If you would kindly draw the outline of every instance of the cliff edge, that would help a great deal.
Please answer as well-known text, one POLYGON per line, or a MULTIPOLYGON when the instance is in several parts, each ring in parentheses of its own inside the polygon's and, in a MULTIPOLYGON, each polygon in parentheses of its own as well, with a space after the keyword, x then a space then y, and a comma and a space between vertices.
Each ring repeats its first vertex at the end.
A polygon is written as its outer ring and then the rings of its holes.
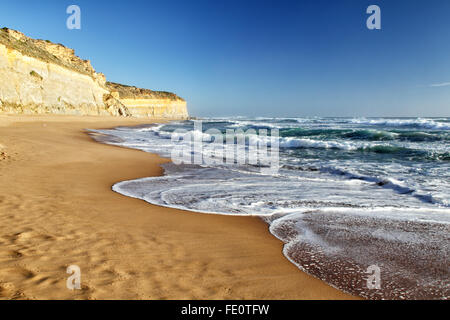
POLYGON ((108 82, 104 74, 95 71, 89 60, 84 60, 75 55, 74 50, 47 40, 40 40, 29 38, 22 33, 8 28, 2 28, 0 32, 0 113, 39 114, 53 113, 58 114, 101 115, 184 119, 188 118, 186 101, 173 93, 139 88, 108 82))

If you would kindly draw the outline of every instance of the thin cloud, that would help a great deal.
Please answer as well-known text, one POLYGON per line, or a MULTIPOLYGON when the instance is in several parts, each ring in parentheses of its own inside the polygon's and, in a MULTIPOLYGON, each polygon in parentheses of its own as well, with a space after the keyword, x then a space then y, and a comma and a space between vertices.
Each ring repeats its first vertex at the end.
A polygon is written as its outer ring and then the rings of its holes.
POLYGON ((450 86, 450 82, 445 82, 443 83, 432 84, 428 86, 432 87, 439 87, 450 86))

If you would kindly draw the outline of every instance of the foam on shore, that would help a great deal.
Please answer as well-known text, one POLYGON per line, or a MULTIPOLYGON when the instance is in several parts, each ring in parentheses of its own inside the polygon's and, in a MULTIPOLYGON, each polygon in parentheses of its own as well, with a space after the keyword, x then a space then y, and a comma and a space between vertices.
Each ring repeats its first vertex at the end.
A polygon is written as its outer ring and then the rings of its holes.
MULTIPOLYGON (((284 255, 301 269, 346 292, 373 299, 448 299, 450 295, 450 271, 448 267, 450 252, 450 229, 449 186, 446 179, 448 163, 441 158, 403 151, 416 149, 422 152, 445 152, 449 147, 446 132, 437 133, 441 139, 435 144, 425 141, 410 141, 401 149, 386 153, 359 150, 361 145, 372 145, 373 135, 366 135, 366 141, 359 140, 369 124, 355 124, 353 120, 324 120, 330 128, 323 129, 323 123, 314 120, 292 121, 275 119, 272 126, 295 131, 298 136, 307 130, 314 135, 300 148, 288 148, 280 151, 281 170, 273 175, 261 174, 258 166, 217 164, 213 165, 176 165, 169 163, 164 165, 165 176, 119 182, 113 186, 113 191, 157 205, 212 214, 259 216, 267 222, 271 233, 285 242, 284 255), (374 265, 380 268, 383 282, 381 289, 370 289, 367 285, 367 268, 374 265), (352 145, 359 148, 336 148, 336 134, 341 135, 339 146, 352 145), (346 134, 353 125, 357 136, 346 134)), ((109 134, 122 141, 109 143, 156 153, 169 158, 174 142, 170 140, 171 133, 175 128, 193 126, 189 121, 164 125, 96 131, 105 134, 109 134)), ((208 126, 234 127, 242 121, 246 127, 265 127, 268 120, 236 120, 212 119, 206 122, 208 126)), ((410 131, 399 133, 393 132, 390 138, 397 139, 410 131)), ((298 137, 280 139, 302 141, 306 139, 298 137)), ((206 133, 196 132, 207 141, 206 133)), ((394 146, 400 142, 396 140, 386 146, 394 146)), ((254 139, 268 139, 256 135, 254 139)), ((427 135, 438 135, 430 131, 427 135)), ((180 143, 189 143, 181 139, 180 143)))

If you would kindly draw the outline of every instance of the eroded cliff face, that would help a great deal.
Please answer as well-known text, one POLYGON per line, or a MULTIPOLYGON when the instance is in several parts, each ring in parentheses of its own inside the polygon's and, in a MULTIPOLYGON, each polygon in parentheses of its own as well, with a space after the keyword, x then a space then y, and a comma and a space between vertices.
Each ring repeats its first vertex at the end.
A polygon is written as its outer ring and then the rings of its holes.
POLYGON ((112 95, 122 103, 133 116, 138 117, 163 118, 180 118, 184 119, 188 118, 187 106, 185 101, 174 94, 169 92, 155 91, 135 87, 131 86, 127 86, 115 83, 107 82, 106 85, 112 95))
POLYGON ((24 55, 18 51, 6 47, 0 44, 0 108, 3 112, 12 113, 38 114, 49 113, 95 115, 108 114, 103 101, 103 95, 110 93, 90 76, 76 72, 52 63, 46 62, 24 55))
POLYGON ((31 39, 19 32, 9 29, 0 29, 0 112, 7 113, 36 114, 54 113, 60 114, 97 115, 130 116, 160 118, 172 118, 183 119, 188 117, 186 102, 174 94, 143 89, 115 84, 111 86, 107 85, 105 76, 95 71, 88 60, 83 60, 75 55, 74 50, 48 41, 31 39), (133 96, 123 95, 129 88, 133 88, 133 96))

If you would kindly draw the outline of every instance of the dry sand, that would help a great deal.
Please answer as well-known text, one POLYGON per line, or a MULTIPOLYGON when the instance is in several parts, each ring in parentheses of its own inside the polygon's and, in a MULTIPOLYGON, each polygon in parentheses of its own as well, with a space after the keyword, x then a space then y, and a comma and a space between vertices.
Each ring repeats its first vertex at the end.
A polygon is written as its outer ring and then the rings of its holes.
POLYGON ((150 121, 107 117, 48 116, 0 116, 0 298, 5 299, 344 299, 353 298, 302 272, 286 260, 282 254, 282 243, 268 233, 267 225, 257 218, 207 215, 153 206, 143 201, 126 197, 111 191, 111 186, 118 181, 162 174, 162 169, 157 165, 168 160, 144 152, 96 143, 84 132, 83 128, 99 128, 146 123, 150 121), (82 289, 71 291, 66 288, 66 268, 73 263, 81 268, 82 289))

